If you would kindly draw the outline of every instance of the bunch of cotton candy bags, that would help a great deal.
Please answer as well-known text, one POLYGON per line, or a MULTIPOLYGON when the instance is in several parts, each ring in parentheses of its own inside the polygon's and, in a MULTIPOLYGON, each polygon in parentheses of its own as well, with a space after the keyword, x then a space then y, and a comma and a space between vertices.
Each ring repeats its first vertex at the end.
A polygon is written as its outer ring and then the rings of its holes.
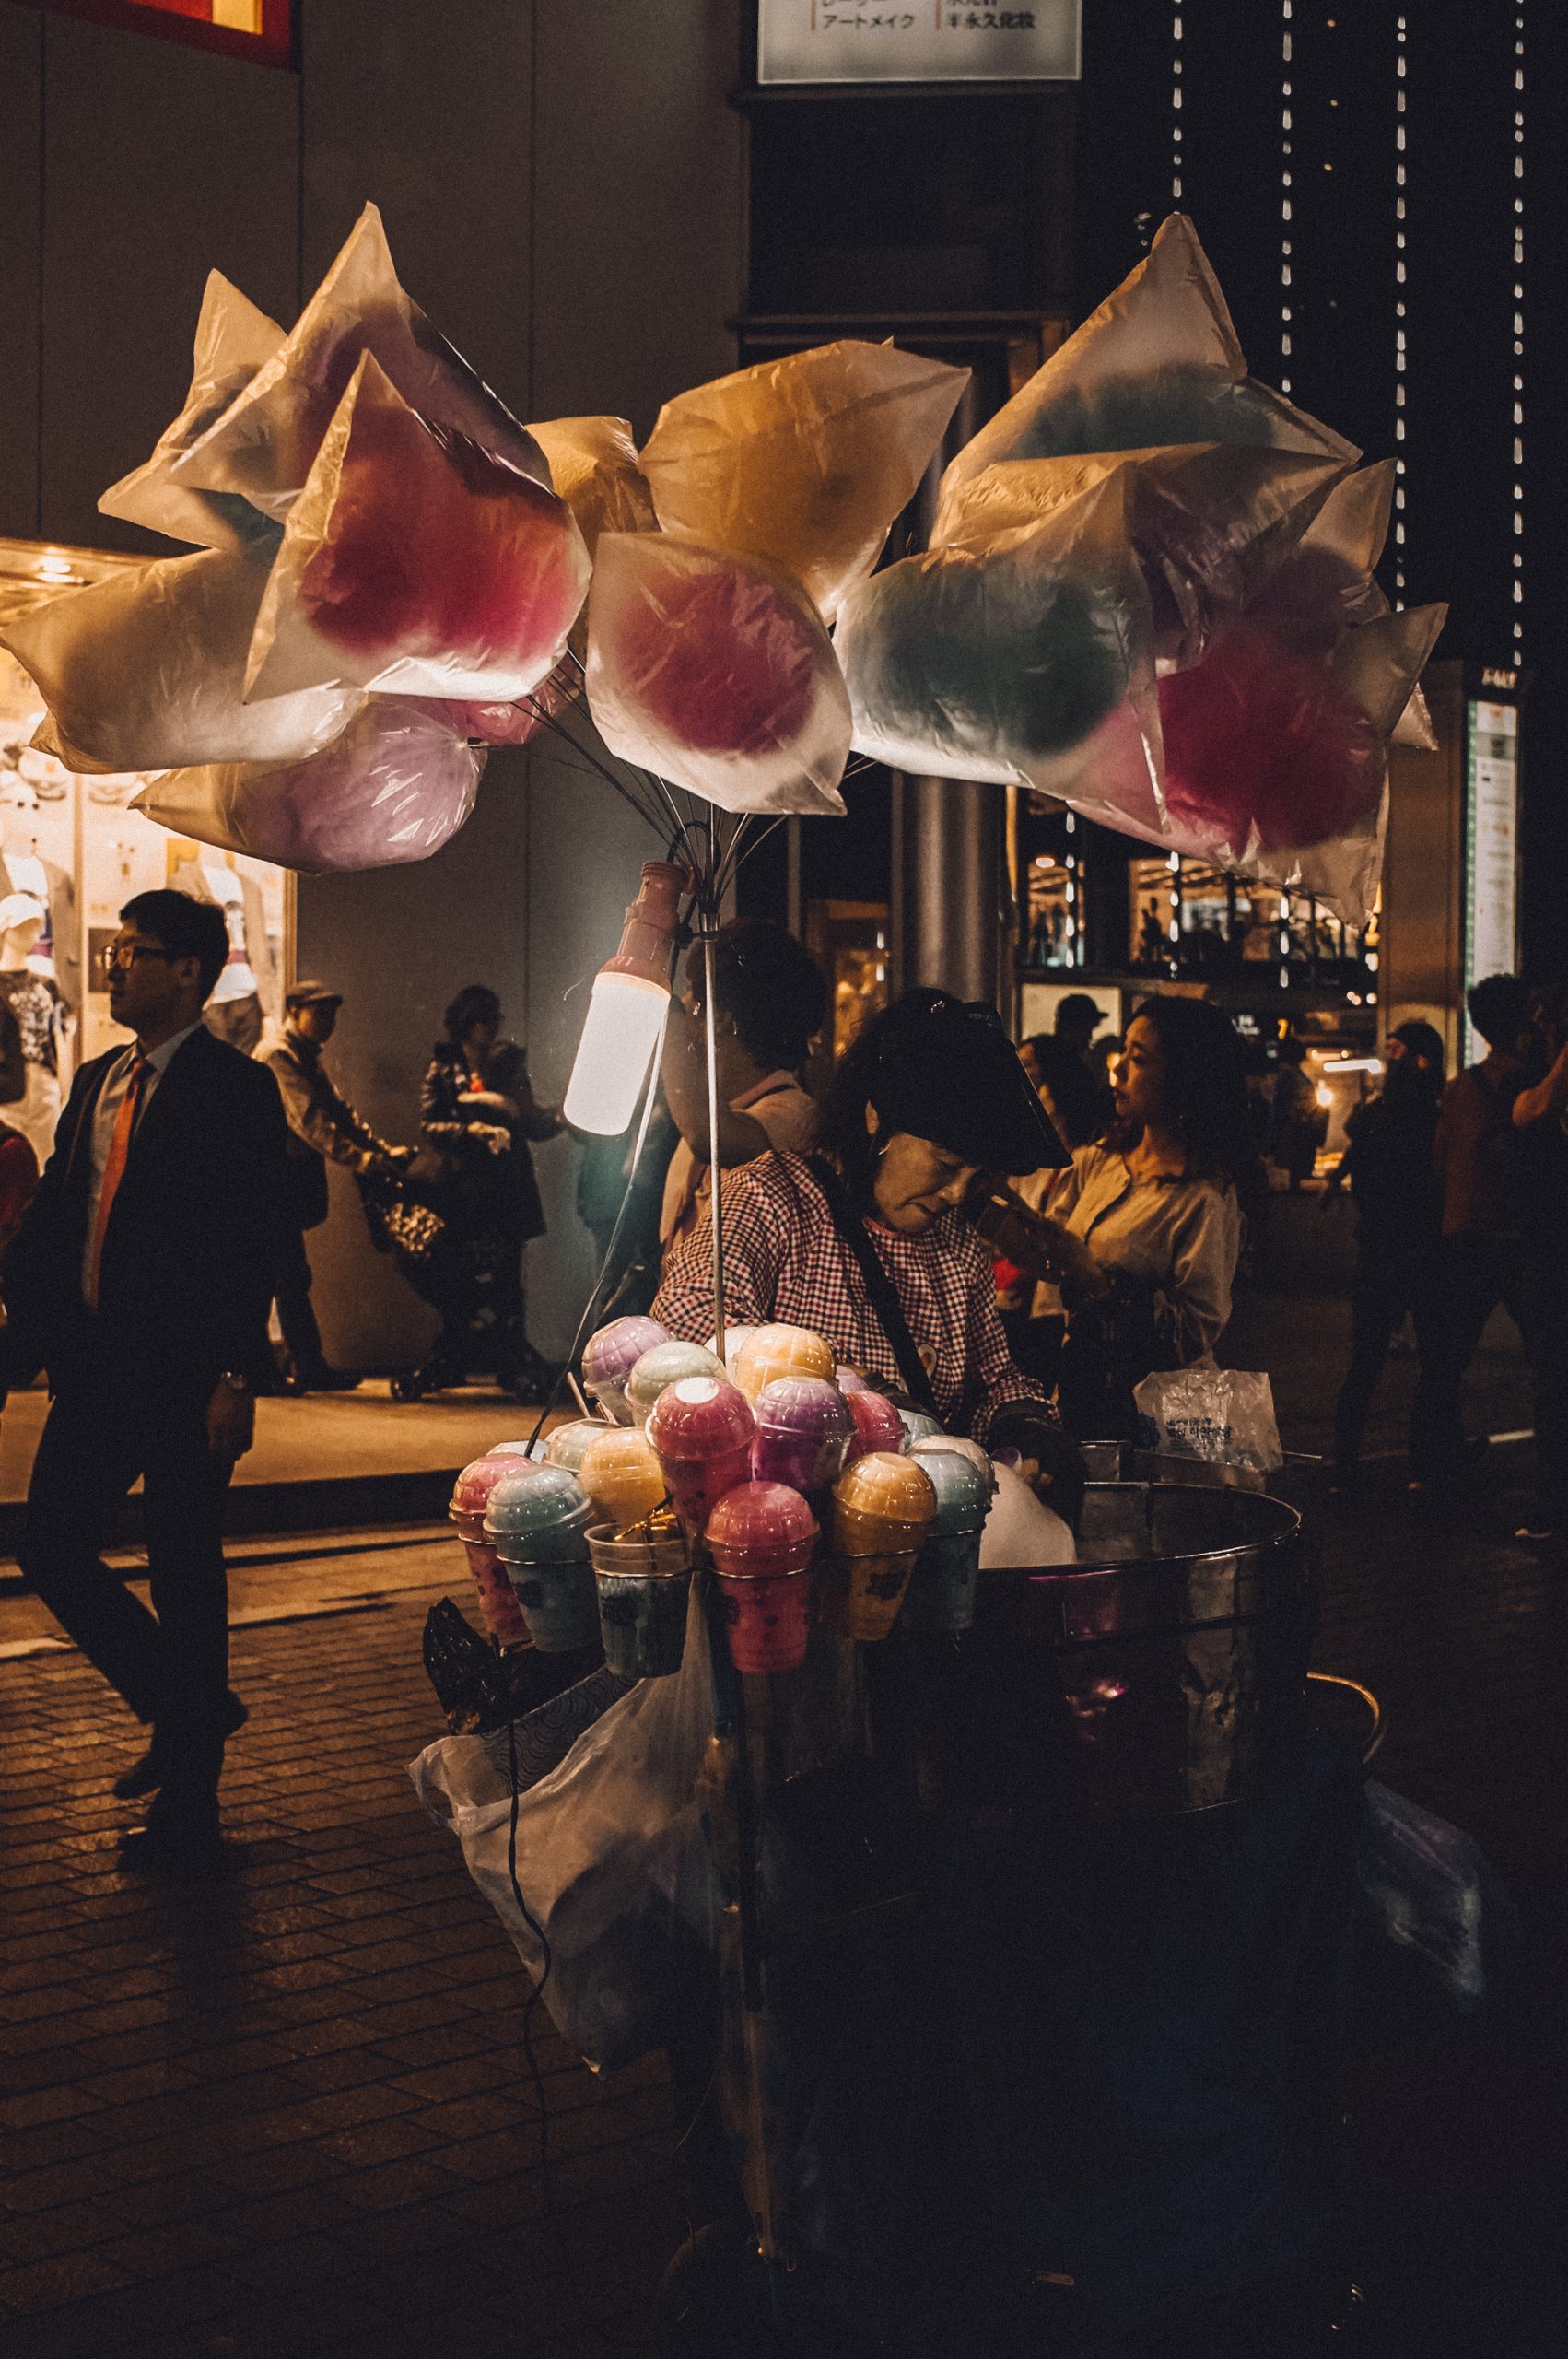
MULTIPOLYGON (((187 833, 297 866, 360 866, 428 856, 468 816, 480 765, 465 741, 522 742, 557 695, 551 679, 586 597, 590 555, 570 505, 553 491, 544 451, 432 327, 398 284, 377 211, 369 206, 290 335, 215 274, 206 288, 187 402, 147 462, 103 496, 107 511, 204 545, 200 550, 48 602, 8 629, 6 641, 33 675, 50 708, 39 739, 77 769, 171 772, 142 804, 187 833)), ((591 504, 622 455, 593 434, 619 421, 566 420, 579 494, 591 504)))

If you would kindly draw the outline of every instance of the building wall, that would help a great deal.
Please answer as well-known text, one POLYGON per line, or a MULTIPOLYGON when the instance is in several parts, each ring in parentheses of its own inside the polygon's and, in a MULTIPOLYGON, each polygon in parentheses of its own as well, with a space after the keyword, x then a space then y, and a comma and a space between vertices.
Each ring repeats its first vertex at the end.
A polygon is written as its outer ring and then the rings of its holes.
MULTIPOLYGON (((525 418, 614 410, 644 434, 667 396, 732 365, 741 287, 743 127, 726 101, 739 69, 739 13, 716 0, 463 0, 461 8, 409 0, 303 0, 297 75, 0 2, 0 533, 139 549, 168 546, 96 513, 98 491, 142 458, 181 398, 204 277, 216 265, 287 323, 369 198, 380 205, 404 283, 507 401, 525 418)), ((540 1097, 564 1091, 589 976, 614 944, 639 861, 659 851, 606 789, 552 753, 493 756, 474 821, 439 856, 415 868, 299 882, 297 969, 327 976, 347 995, 333 1062, 343 1084, 392 1136, 413 1137, 419 1078, 445 1003, 462 982, 490 981, 529 1050, 540 1097)), ((365 1241, 352 1191, 334 1178, 333 1220, 312 1245, 328 1351, 363 1364, 393 1363, 415 1349, 433 1321, 365 1241)), ((533 1335, 546 1350, 565 1348, 589 1273, 587 1240, 573 1214, 576 1149, 565 1140, 537 1151, 550 1233, 529 1257, 533 1335)))

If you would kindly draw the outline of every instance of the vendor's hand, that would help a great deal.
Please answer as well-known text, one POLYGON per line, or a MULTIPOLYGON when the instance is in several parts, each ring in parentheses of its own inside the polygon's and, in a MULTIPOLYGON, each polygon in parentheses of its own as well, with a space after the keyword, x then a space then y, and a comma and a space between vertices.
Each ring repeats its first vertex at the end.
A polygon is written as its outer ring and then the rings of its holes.
POLYGON ((511 1133, 503 1125, 476 1124, 470 1126, 470 1134, 483 1143, 491 1155, 498 1156, 508 1152, 511 1145, 511 1133))
POLYGON ((205 1427, 207 1446, 212 1456, 230 1467, 251 1449, 254 1435, 255 1403, 248 1390, 240 1390, 222 1379, 214 1389, 206 1408, 205 1427))

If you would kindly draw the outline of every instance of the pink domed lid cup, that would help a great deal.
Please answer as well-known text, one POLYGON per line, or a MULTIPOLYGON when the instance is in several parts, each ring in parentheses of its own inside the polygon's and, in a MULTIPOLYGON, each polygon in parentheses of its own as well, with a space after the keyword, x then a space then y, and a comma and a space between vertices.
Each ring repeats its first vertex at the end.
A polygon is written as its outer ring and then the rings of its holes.
POLYGON ((755 1430, 751 1405, 736 1387, 721 1377, 700 1375, 680 1379, 659 1393, 649 1419, 646 1435, 667 1473, 673 1465, 727 1456, 742 1447, 749 1449, 755 1430))
POLYGON ((867 1388, 848 1394, 846 1401, 855 1430, 846 1454, 846 1468, 869 1452, 900 1453, 905 1444, 904 1426, 896 1406, 885 1395, 867 1388))

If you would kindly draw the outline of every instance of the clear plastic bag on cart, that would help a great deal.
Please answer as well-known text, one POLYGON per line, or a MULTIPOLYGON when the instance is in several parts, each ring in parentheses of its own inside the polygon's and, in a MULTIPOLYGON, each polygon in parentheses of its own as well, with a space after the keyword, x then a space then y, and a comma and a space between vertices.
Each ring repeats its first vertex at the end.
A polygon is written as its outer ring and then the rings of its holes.
POLYGON ((872 574, 893 522, 914 495, 968 380, 969 370, 884 345, 847 339, 764 362, 680 394, 662 407, 640 461, 662 527, 779 569, 800 583, 830 622, 849 588, 872 574))
POLYGON ((37 683, 50 709, 49 747, 75 771, 118 773, 163 769, 211 762, 296 761, 331 742, 363 699, 359 689, 333 685, 246 702, 243 681, 252 636, 267 578, 270 550, 250 554, 214 549, 164 559, 64 593, 6 623, 0 637, 37 683))
POLYGON ((398 282, 379 211, 369 204, 287 339, 234 400, 174 463, 174 480, 189 487, 239 495, 280 522, 298 496, 362 353, 371 351, 405 401, 423 417, 464 436, 547 485, 548 466, 534 439, 432 324, 398 282))
POLYGON ((471 816, 486 754, 410 701, 371 698, 333 743, 313 756, 296 762, 216 765, 173 770, 152 781, 135 798, 135 808, 173 831, 295 870, 322 872, 362 870, 424 860, 441 848, 471 816))
POLYGON ((1139 1447, 1164 1454, 1240 1467, 1258 1473, 1274 1472, 1283 1463, 1268 1373, 1222 1368, 1207 1363, 1173 1371, 1156 1371, 1134 1388, 1133 1399, 1140 1416, 1139 1447))
POLYGON ((1471 1837, 1403 1797, 1370 1779, 1363 1788, 1363 1807, 1356 1855, 1357 1881, 1378 1931, 1395 1947, 1410 1953, 1459 2012, 1469 2013, 1480 2004, 1488 1992, 1488 1963, 1512 1944, 1518 1931, 1515 1906, 1471 1837))
POLYGON ((710 546, 661 534, 605 534, 599 543, 589 604, 588 697, 595 724, 609 749, 725 809, 739 812, 842 813, 838 788, 851 742, 848 697, 827 632, 806 595, 786 576, 710 546))
POLYGON ((195 335, 191 382, 181 413, 163 432, 148 460, 104 491, 98 502, 99 511, 203 546, 237 549, 275 533, 275 527, 247 501, 231 494, 201 490, 181 484, 173 477, 174 463, 237 397, 284 343, 284 331, 216 270, 209 272, 195 335))
POLYGON ((523 696, 542 682, 559 661, 589 586, 589 554, 568 505, 540 483, 462 437, 427 422, 407 405, 370 352, 361 357, 288 518, 260 608, 247 671, 247 694, 266 697, 340 681, 391 694, 504 702, 523 696))

